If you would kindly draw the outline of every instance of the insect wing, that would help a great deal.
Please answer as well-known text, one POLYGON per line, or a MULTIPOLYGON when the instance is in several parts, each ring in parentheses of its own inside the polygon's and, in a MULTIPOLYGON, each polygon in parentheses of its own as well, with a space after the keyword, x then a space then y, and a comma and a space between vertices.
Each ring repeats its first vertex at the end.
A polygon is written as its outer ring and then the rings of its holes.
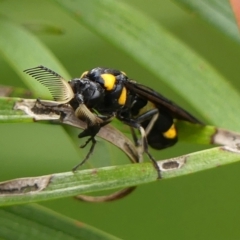
POLYGON ((130 81, 125 82, 125 84, 126 88, 151 102, 153 102, 156 106, 159 105, 166 107, 173 115, 176 119, 178 119, 188 121, 193 123, 204 124, 185 110, 159 93, 150 88, 130 80, 130 81))

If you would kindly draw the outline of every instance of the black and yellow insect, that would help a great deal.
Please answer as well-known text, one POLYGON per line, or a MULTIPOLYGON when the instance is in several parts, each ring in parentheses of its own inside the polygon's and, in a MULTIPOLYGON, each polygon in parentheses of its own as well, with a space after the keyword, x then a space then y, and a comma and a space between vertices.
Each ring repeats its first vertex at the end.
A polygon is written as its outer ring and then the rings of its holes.
POLYGON ((131 127, 136 144, 140 144, 133 129, 137 129, 141 132, 143 152, 146 152, 156 167, 157 166, 155 161, 148 151, 147 144, 156 149, 161 149, 169 147, 175 144, 178 139, 177 130, 174 124, 174 119, 179 119, 194 123, 202 124, 200 121, 178 105, 169 100, 159 93, 150 88, 140 84, 128 78, 124 72, 112 69, 99 67, 95 68, 83 73, 80 78, 74 78, 67 83, 62 77, 53 71, 42 66, 25 70, 25 72, 31 75, 48 88, 52 95, 55 101, 59 102, 59 104, 70 104, 74 110, 77 117, 87 123, 87 127, 83 132, 79 134, 79 138, 90 136, 83 148, 92 140, 92 145, 88 154, 84 160, 73 169, 75 170, 86 161, 93 150, 96 142, 95 137, 101 127, 107 124, 115 117, 125 124, 131 127))

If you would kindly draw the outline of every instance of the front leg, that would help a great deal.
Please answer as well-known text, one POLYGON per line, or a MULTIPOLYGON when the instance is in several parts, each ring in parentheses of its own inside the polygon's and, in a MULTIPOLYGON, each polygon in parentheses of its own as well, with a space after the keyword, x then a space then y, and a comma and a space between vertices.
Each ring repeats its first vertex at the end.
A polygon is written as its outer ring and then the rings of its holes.
POLYGON ((84 159, 72 169, 75 171, 87 161, 92 153, 93 153, 96 143, 96 141, 95 137, 101 128, 107 124, 111 121, 111 118, 106 118, 106 120, 105 121, 94 114, 83 104, 79 104, 79 106, 76 110, 75 113, 78 118, 86 123, 87 123, 87 128, 77 136, 80 138, 87 137, 89 137, 85 144, 81 145, 80 148, 85 148, 88 144, 88 143, 92 142, 92 144, 89 151, 84 159))
POLYGON ((80 146, 82 148, 86 146, 91 140, 92 142, 92 144, 89 151, 84 159, 71 170, 74 172, 88 160, 90 156, 93 152, 96 144, 96 141, 94 137, 90 137, 86 142, 84 145, 80 146))

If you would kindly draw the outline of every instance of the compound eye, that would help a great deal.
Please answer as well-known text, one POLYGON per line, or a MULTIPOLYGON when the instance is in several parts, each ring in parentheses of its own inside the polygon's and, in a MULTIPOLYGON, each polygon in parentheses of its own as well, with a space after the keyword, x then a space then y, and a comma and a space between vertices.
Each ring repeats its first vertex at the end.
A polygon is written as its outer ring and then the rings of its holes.
POLYGON ((109 91, 113 90, 115 86, 116 80, 115 76, 111 74, 107 73, 103 74, 101 74, 101 78, 103 79, 103 84, 105 88, 109 91))
POLYGON ((83 78, 87 76, 85 75, 87 75, 89 71, 84 71, 86 72, 83 72, 80 78, 83 78))

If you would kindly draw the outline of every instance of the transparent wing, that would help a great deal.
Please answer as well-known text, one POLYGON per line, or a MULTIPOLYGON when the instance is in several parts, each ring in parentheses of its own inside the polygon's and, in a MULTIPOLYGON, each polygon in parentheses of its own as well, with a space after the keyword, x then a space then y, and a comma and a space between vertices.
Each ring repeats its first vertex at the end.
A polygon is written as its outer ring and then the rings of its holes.
POLYGON ((74 95, 73 91, 71 87, 65 80, 65 79, 55 72, 48 68, 40 65, 36 67, 24 70, 24 72, 28 74, 34 78, 46 87, 47 87, 51 94, 54 100, 62 104, 68 103, 74 96, 74 95))

